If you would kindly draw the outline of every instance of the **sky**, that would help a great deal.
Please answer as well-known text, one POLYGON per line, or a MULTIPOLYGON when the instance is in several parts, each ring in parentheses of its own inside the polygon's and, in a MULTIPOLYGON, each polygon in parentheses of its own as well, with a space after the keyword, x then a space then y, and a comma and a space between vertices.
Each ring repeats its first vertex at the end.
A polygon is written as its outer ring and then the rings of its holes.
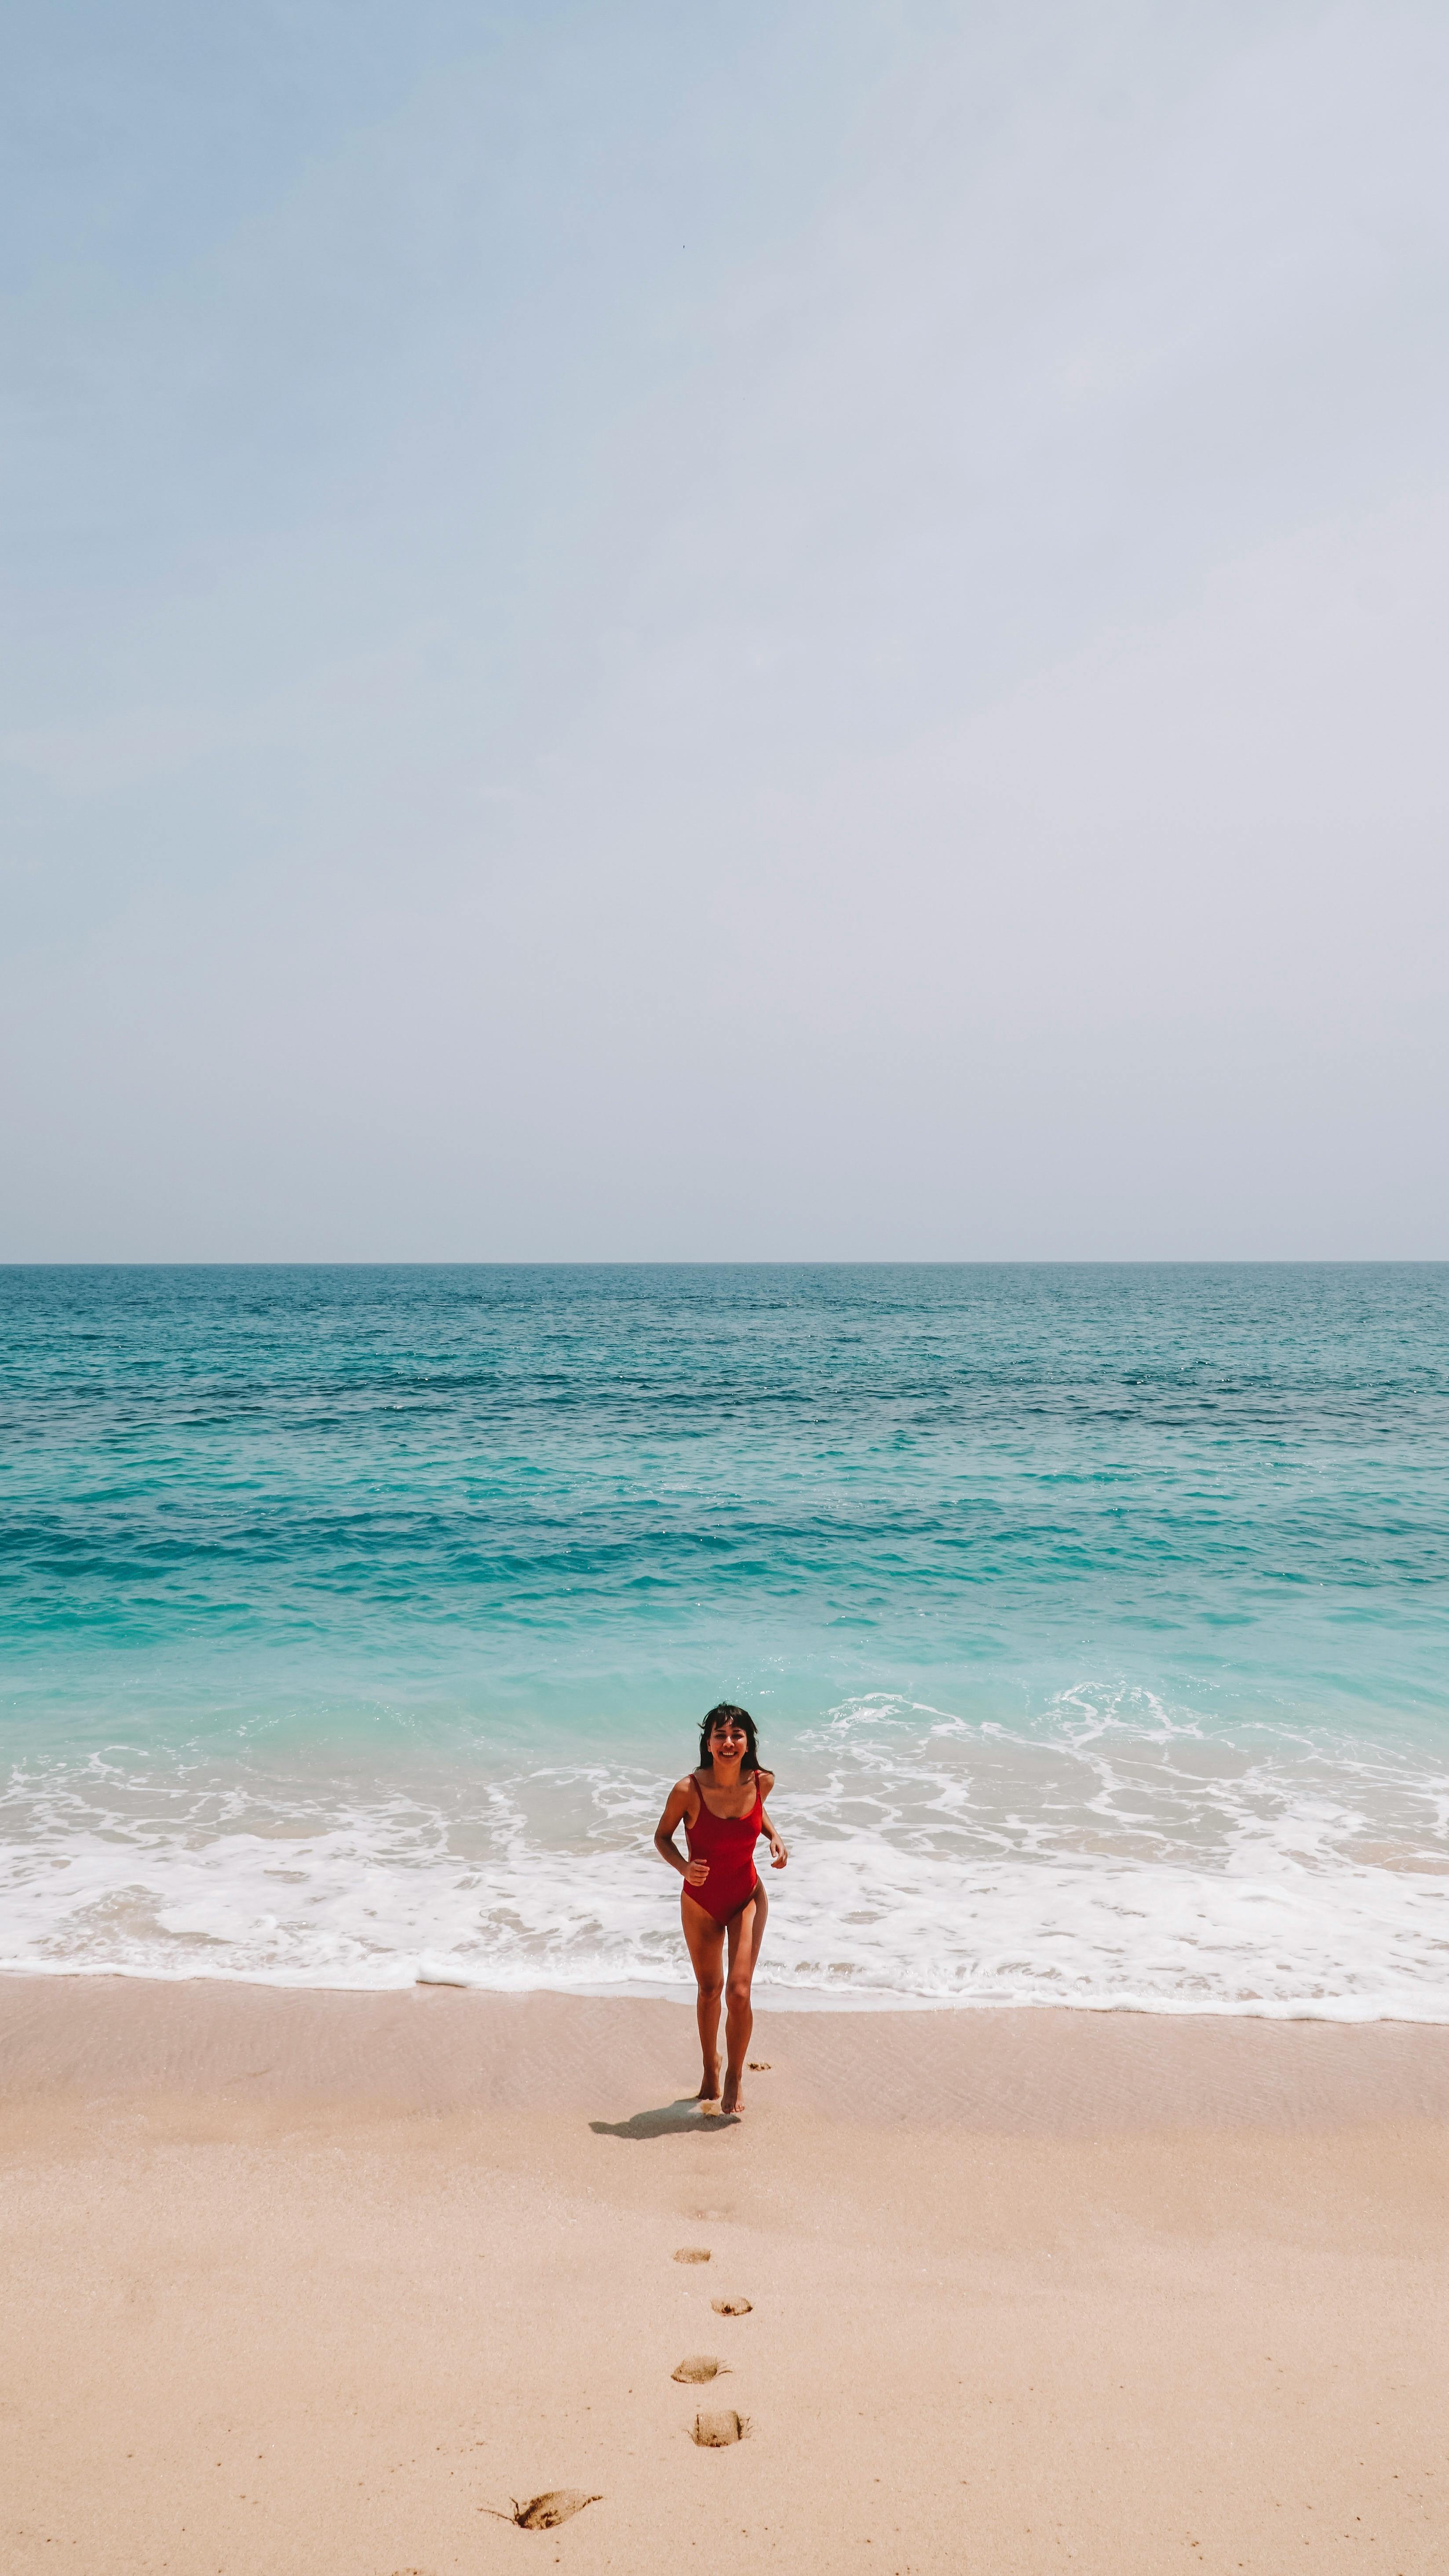
POLYGON ((1239 0, 734 0, 731 8, 403 0, 13 0, 0 41, 0 418, 5 576, 0 604, 0 1260, 1244 1259, 1449 1257, 1449 603, 1448 12, 1433 6, 1239 0))

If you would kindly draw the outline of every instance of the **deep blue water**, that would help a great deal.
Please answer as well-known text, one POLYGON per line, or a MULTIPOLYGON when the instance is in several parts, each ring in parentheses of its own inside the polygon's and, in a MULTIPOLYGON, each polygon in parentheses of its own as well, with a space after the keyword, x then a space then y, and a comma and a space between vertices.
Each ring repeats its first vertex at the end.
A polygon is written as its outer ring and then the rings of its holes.
POLYGON ((0 1960, 375 1983, 452 1972, 493 1982, 610 1982, 683 1973, 669 1880, 647 1851, 655 1809, 711 1700, 741 1698, 759 1719, 795 1856, 775 1892, 766 1968, 805 1991, 1449 2013, 1449 1266, 19 1269, 0 1272, 0 1604, 7 1795, 0 1873, 0 1960))

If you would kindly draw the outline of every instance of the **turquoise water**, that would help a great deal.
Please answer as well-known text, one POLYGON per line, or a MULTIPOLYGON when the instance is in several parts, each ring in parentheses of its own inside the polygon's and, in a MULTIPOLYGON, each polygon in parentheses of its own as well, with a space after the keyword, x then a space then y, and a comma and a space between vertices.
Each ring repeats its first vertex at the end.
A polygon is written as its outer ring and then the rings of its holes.
POLYGON ((4 1632, 0 1965, 373 1985, 441 1975, 498 1986, 663 1984, 686 1974, 673 1885, 648 1849, 654 1818, 705 1706, 728 1695, 756 1713, 793 1861, 773 1887, 765 1975, 800 1994, 1449 2016, 1449 1267, 858 1267, 854 1268, 16 1269, 0 1272, 0 1609, 4 1632))

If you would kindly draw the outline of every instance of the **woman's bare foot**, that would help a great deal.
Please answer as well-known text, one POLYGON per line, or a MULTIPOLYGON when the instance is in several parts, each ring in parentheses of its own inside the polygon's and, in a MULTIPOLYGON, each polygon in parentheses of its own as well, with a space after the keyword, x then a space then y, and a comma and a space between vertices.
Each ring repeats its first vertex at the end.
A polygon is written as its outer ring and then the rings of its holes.
POLYGON ((721 2114, 727 2116, 736 2116, 742 2113, 745 2106, 740 2086, 741 2080, 738 2075, 727 2072, 720 2104, 721 2114))
POLYGON ((695 2099, 708 2107, 714 2107, 718 2105, 720 2094, 720 2080, 718 2064, 712 2069, 706 2066, 702 2080, 695 2099))

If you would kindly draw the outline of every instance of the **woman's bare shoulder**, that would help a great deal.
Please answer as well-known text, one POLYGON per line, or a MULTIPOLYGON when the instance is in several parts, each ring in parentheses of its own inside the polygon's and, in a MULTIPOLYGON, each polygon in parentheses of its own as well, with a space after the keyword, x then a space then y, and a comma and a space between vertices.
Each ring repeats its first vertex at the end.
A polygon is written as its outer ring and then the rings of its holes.
POLYGON ((776 1776, 772 1771, 762 1768, 758 1772, 758 1778, 761 1796, 768 1797, 773 1791, 776 1776))
POLYGON ((671 1798, 676 1797, 685 1799, 698 1794, 698 1783, 697 1774, 692 1773, 683 1775, 677 1780, 671 1793, 671 1798))

